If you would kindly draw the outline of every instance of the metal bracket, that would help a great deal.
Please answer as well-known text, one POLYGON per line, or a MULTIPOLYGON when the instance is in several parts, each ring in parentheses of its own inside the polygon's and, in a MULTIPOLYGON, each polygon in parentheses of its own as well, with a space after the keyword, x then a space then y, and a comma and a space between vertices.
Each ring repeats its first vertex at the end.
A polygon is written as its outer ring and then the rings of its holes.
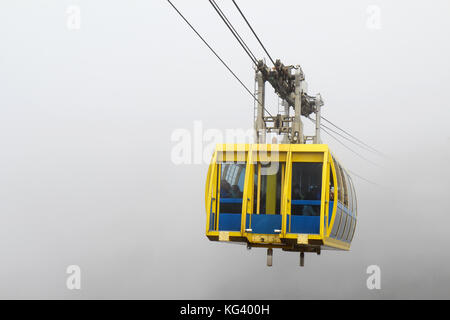
POLYGON ((267 266, 271 267, 273 262, 273 250, 272 248, 268 248, 267 251, 267 266))

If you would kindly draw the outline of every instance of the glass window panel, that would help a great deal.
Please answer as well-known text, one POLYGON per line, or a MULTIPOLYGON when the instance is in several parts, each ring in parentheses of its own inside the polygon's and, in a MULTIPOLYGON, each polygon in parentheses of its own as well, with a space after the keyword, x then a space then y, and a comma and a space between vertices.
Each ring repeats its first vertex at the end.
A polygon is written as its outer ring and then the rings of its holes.
POLYGON ((351 228, 352 219, 354 219, 349 215, 347 213, 347 220, 342 240, 347 241, 351 228))
POLYGON ((338 208, 337 207, 335 220, 334 222, 331 235, 336 238, 338 233, 341 220, 342 217, 341 210, 342 209, 338 208))
POLYGON ((322 163, 298 162, 293 162, 292 167, 291 206, 291 215, 316 216, 320 216, 320 205, 322 185, 322 163))
POLYGON ((341 174, 337 161, 333 158, 337 180, 337 183, 338 199, 336 199, 342 203, 343 203, 343 187, 341 174))
POLYGON ((340 224, 338 233, 337 238, 340 240, 342 240, 344 233, 345 228, 348 215, 343 211, 345 210, 340 209, 342 217, 341 218, 341 222, 340 224))
POLYGON ((271 163, 265 164, 260 163, 255 165, 254 186, 254 204, 253 213, 260 214, 281 214, 281 192, 282 186, 281 182, 282 178, 282 172, 284 168, 284 163, 272 162, 271 163), (260 180, 260 188, 258 194, 258 177, 260 180))
POLYGON ((349 213, 352 217, 353 215, 353 190, 351 180, 347 172, 344 171, 346 175, 347 179, 348 193, 348 205, 349 213))
POLYGON ((356 219, 357 215, 357 197, 353 181, 352 182, 353 198, 353 214, 355 217, 356 219))
POLYGON ((334 193, 335 189, 334 182, 334 177, 333 172, 331 166, 330 167, 330 173, 329 190, 329 201, 334 201, 334 193))
POLYGON ((352 241, 353 239, 356 227, 357 220, 356 219, 355 217, 353 221, 355 222, 353 224, 351 233, 349 241, 352 241))
POLYGON ((240 164, 227 162, 222 164, 220 187, 220 204, 219 213, 233 213, 242 214, 242 199, 244 187, 245 175, 245 164, 240 164))
POLYGON ((353 232, 355 224, 355 218, 352 217, 351 220, 351 227, 349 231, 349 235, 348 236, 347 241, 351 241, 352 239, 353 232))
POLYGON ((348 206, 348 189, 346 179, 347 181, 346 176, 341 166, 338 163, 338 167, 341 175, 342 180, 343 198, 343 203, 347 208, 348 206))

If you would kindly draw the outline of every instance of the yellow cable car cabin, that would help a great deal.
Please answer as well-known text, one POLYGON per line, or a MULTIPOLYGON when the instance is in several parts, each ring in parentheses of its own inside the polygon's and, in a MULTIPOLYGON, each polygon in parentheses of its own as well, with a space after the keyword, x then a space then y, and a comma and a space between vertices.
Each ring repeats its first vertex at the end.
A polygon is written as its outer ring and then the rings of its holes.
MULTIPOLYGON (((254 131, 256 144, 233 144, 217 145, 207 175, 205 195, 206 219, 206 236, 213 241, 246 243, 248 247, 268 247, 267 264, 272 265, 273 248, 300 252, 300 265, 304 265, 304 252, 315 252, 319 254, 322 249, 349 250, 355 230, 357 214, 357 202, 352 180, 348 174, 331 154, 327 145, 322 144, 320 135, 321 125, 321 108, 324 104, 321 95, 312 96, 307 94, 307 85, 301 65, 285 65, 278 59, 274 61, 263 46, 273 65, 269 68, 264 59, 257 60, 248 48, 237 38, 254 63, 255 77, 255 93, 251 92, 189 23, 179 11, 174 8, 252 97, 254 101, 254 131), (277 115, 273 116, 265 107, 265 82, 269 82, 279 99, 277 115), (315 113, 315 136, 306 136, 301 118, 305 117, 314 122, 309 116, 315 113), (281 137, 282 144, 266 144, 266 134, 276 134, 281 137), (294 112, 290 114, 291 107, 294 112)), ((226 24, 230 28, 219 9, 213 5, 226 24)), ((235 30, 230 30, 236 36, 235 30)))
POLYGON ((315 252, 319 254, 324 249, 349 250, 355 230, 357 215, 357 202, 352 179, 331 154, 327 145, 323 144, 223 144, 216 147, 207 175, 205 195, 206 215, 206 236, 213 241, 236 242, 245 243, 249 247, 268 247, 268 265, 272 265, 272 248, 280 248, 285 251, 299 251, 302 266, 305 252, 315 252))
POLYGON ((355 230, 357 214, 357 202, 352 180, 346 171, 332 155, 327 145, 321 143, 320 133, 321 125, 321 107, 324 103, 320 94, 313 96, 307 95, 305 77, 300 66, 285 66, 278 59, 271 69, 261 59, 255 70, 255 85, 254 128, 256 144, 229 144, 217 145, 208 171, 205 194, 206 216, 206 236, 212 241, 235 242, 247 244, 248 248, 257 247, 267 248, 267 265, 272 266, 273 248, 300 252, 300 265, 304 266, 304 252, 315 252, 319 254, 324 249, 349 250, 355 230), (281 101, 284 110, 279 110, 275 116, 271 115, 264 106, 266 81, 271 84, 281 101), (301 115, 314 122, 309 116, 315 113, 315 136, 305 136, 301 115), (276 134, 282 137, 282 144, 266 144, 267 134, 276 134), (291 106, 294 111, 293 115, 289 114, 291 106))

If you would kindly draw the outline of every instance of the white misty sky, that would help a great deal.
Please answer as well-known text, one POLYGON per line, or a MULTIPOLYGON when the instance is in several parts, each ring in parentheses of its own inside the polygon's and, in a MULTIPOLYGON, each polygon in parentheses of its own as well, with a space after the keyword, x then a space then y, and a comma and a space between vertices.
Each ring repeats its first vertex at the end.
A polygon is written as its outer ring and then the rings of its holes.
MULTIPOLYGON (((324 1, 238 1, 272 56, 288 64, 300 64, 305 72, 310 94, 321 93, 325 102, 323 115, 389 156, 385 159, 360 151, 381 167, 371 165, 324 135, 323 137, 347 169, 377 183, 377 187, 354 177, 359 203, 359 218, 355 237, 350 252, 323 252, 321 256, 307 255, 305 269, 298 268, 298 254, 275 251, 273 268, 265 267, 265 251, 209 242, 205 236, 204 187, 207 164, 175 165, 171 162, 171 134, 177 129, 193 130, 194 121, 202 121, 203 129, 247 129, 252 127, 253 101, 165 1, 113 1, 109 0, 21 1, 3 0, 0 5, 0 257, 0 298, 345 298, 449 298, 450 281, 447 225, 450 221, 446 197, 449 174, 450 149, 449 108, 450 5, 449 1, 324 1), (68 291, 65 286, 67 265, 78 264, 82 269, 82 291, 68 291), (377 264, 382 270, 382 291, 366 290, 367 266, 377 264), (380 7, 381 28, 373 31, 367 27, 369 5, 380 7), (80 30, 67 29, 68 9, 71 5, 80 8, 80 30)), ((251 89, 254 75, 250 61, 207 1, 173 1, 251 89)), ((219 4, 259 58, 264 54, 229 0, 219 4)), ((277 104, 271 88, 266 89, 269 108, 277 104)))

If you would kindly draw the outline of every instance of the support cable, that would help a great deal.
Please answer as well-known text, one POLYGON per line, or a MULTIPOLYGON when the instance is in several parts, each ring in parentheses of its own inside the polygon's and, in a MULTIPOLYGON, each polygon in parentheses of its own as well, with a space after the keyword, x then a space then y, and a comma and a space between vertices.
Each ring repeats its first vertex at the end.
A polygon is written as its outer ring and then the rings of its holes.
POLYGON ((274 61, 259 38, 250 24, 246 18, 244 14, 239 7, 235 1, 236 0, 232 0, 232 1, 243 18, 254 35, 265 52, 273 64, 274 66, 275 64, 275 62, 274 61))
MULTIPOLYGON (((335 140, 340 144, 353 153, 362 159, 372 164, 373 165, 381 168, 381 166, 374 162, 366 158, 360 154, 349 147, 337 138, 326 129, 323 127, 322 126, 322 130, 335 140)), ((308 119, 312 122, 315 123, 314 120, 309 117, 306 119, 308 119)))
POLYGON ((217 53, 197 31, 191 24, 175 6, 170 0, 167 0, 172 7, 196 34, 210 50, 219 60, 227 69, 242 86, 251 96, 256 102, 260 104, 263 108, 269 115, 269 116, 273 117, 272 115, 255 96, 248 88, 231 69, 217 53))
POLYGON ((325 117, 321 116, 321 120, 322 119, 332 125, 336 128, 340 130, 352 138, 365 146, 369 148, 374 152, 382 156, 386 156, 384 154, 372 147, 352 135, 338 126, 332 122, 326 119, 325 117))
POLYGON ((358 178, 363 180, 373 185, 380 187, 380 185, 378 185, 378 184, 363 177, 357 174, 350 170, 346 169, 349 173, 357 177, 358 178))
POLYGON ((338 132, 327 126, 323 124, 320 125, 322 126, 320 127, 325 128, 330 131, 344 139, 354 144, 364 150, 374 153, 379 154, 377 153, 371 149, 349 138, 338 132))
POLYGON ((250 58, 255 65, 257 65, 257 59, 239 34, 226 16, 214 0, 209 0, 210 3, 213 7, 219 16, 223 21, 233 35, 239 43, 250 58))

